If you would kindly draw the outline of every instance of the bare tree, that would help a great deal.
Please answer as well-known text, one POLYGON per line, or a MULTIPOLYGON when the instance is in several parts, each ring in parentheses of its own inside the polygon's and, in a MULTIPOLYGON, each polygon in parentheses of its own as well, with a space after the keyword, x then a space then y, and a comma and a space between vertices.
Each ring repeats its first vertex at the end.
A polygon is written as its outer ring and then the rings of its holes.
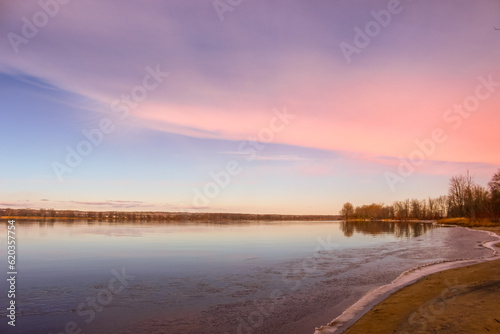
POLYGON ((404 201, 398 201, 394 202, 393 206, 394 208, 394 218, 397 219, 401 221, 406 220, 404 221, 408 220, 410 213, 410 201, 411 200, 407 199, 404 201))
POLYGON ((453 176, 450 181, 450 185, 448 194, 449 208, 449 215, 456 217, 465 217, 470 215, 472 196, 473 177, 470 174, 468 170, 465 175, 461 175, 453 176))
POLYGON ((448 216, 449 207, 448 204, 448 198, 446 195, 442 195, 436 199, 436 205, 437 209, 436 210, 438 213, 438 217, 441 218, 448 216))
POLYGON ((427 209, 428 215, 427 213, 428 218, 433 219, 435 219, 437 216, 437 200, 429 197, 427 203, 428 201, 428 211, 427 209))
POLYGON ((350 217, 352 217, 354 213, 354 208, 352 204, 348 202, 346 202, 343 206, 341 210, 340 209, 340 214, 343 216, 345 221, 348 221, 350 217))
POLYGON ((421 217, 421 208, 420 201, 416 199, 412 199, 411 202, 411 217, 413 218, 420 219, 421 217))
POLYGON ((484 218, 488 217, 492 217, 492 204, 491 200, 490 193, 487 188, 483 187, 479 185, 474 185, 472 188, 472 196, 471 207, 470 212, 471 210, 471 219, 484 218))
POLYGON ((500 168, 497 173, 494 174, 491 180, 488 184, 490 190, 491 202, 491 208, 492 220, 496 222, 499 220, 500 214, 500 168))
POLYGON ((411 200, 407 199, 403 202, 404 208, 404 217, 407 221, 410 215, 410 201, 411 200))
POLYGON ((448 215, 454 217, 468 217, 470 220, 475 221, 481 218, 491 217, 495 215, 494 210, 493 199, 497 193, 500 195, 500 172, 495 174, 489 186, 491 191, 475 183, 468 170, 465 175, 460 175, 452 177, 450 181, 450 185, 448 197, 448 215))
POLYGON ((420 219, 428 219, 428 212, 427 201, 425 200, 421 200, 420 203, 421 215, 420 219))

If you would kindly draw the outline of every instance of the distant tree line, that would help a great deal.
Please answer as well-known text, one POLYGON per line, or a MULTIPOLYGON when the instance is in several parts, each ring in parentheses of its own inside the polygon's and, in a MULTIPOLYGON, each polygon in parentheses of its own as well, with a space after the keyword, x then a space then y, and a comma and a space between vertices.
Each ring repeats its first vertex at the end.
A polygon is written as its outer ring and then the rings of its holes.
POLYGON ((250 214, 228 213, 197 213, 175 212, 146 212, 142 211, 136 212, 114 211, 90 211, 68 210, 40 209, 19 209, 5 208, 0 210, 0 217, 29 217, 49 219, 54 218, 84 219, 118 221, 230 221, 253 220, 265 220, 269 221, 286 220, 337 220, 340 216, 332 215, 288 215, 266 214, 250 214))
POLYGON ((439 219, 447 217, 465 217, 474 221, 483 218, 489 218, 494 222, 498 222, 500 217, 500 169, 493 176, 487 188, 477 184, 471 175, 468 171, 462 175, 453 176, 450 180, 448 195, 444 195, 436 198, 430 198, 422 200, 414 199, 407 199, 403 201, 397 201, 390 205, 379 204, 373 203, 369 205, 355 206, 348 202, 344 204, 340 212, 344 220, 355 219, 369 220, 392 219, 398 220, 425 219, 430 220, 439 219))

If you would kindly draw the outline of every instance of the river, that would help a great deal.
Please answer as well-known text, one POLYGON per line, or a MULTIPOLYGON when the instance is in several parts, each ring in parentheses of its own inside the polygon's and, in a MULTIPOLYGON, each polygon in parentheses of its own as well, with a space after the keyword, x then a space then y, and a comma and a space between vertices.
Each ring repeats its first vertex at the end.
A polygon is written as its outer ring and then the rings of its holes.
MULTIPOLYGON (((488 238, 485 234, 456 227, 443 227, 430 223, 367 222, 346 223, 338 221, 320 222, 301 221, 216 223, 184 222, 169 223, 149 222, 91 222, 75 220, 71 221, 16 221, 17 255, 17 285, 16 302, 18 315, 15 329, 2 320, 0 327, 2 333, 78 333, 221 333, 225 334, 254 333, 313 333, 315 328, 328 323, 373 288, 391 282, 405 270, 431 262, 488 256, 491 251, 480 245, 488 238)), ((2 261, 0 268, 4 273, 8 271, 6 261, 2 261)), ((8 291, 7 282, 2 279, 1 291, 8 291)), ((6 308, 2 305, 1 318, 6 319, 6 308)), ((2 249, 2 259, 6 258, 5 245, 2 249)))

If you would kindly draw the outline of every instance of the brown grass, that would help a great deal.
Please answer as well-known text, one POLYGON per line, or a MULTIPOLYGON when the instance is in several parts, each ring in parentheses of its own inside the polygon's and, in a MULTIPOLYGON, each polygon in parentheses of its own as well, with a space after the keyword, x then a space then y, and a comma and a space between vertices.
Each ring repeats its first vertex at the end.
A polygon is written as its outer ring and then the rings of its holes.
POLYGON ((487 218, 483 218, 475 220, 470 220, 469 218, 465 218, 461 217, 463 218, 445 218, 438 221, 438 223, 445 224, 452 224, 465 227, 472 227, 470 228, 479 227, 500 227, 500 222, 494 222, 490 220, 492 219, 487 218))

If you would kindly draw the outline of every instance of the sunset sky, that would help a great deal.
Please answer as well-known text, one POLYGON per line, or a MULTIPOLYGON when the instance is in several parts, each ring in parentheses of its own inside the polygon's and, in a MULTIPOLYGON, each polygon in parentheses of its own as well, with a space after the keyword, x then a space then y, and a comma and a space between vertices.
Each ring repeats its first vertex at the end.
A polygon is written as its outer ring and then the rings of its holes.
POLYGON ((93 210, 132 210, 317 214, 336 214, 346 200, 356 205, 374 202, 390 204, 397 199, 434 197, 446 194, 450 176, 470 170, 477 182, 485 186, 500 164, 500 29, 500 0, 445 0, 435 1, 287 0, 65 1, 11 1, 0 3, 0 207, 93 210))

